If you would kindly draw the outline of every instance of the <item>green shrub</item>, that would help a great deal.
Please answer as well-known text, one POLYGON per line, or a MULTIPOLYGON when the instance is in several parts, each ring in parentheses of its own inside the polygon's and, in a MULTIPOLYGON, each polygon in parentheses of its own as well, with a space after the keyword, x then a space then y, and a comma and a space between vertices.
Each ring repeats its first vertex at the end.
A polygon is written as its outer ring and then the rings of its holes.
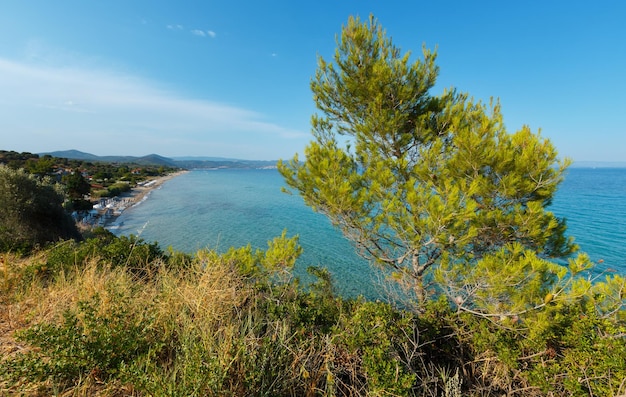
POLYGON ((127 192, 131 190, 130 184, 122 182, 118 182, 113 184, 107 188, 108 192, 108 197, 112 197, 117 196, 125 192, 127 192))
MULTIPOLYGON (((144 277, 155 272, 163 263, 168 261, 168 257, 159 247, 157 243, 148 243, 134 235, 117 237, 104 229, 93 232, 91 237, 82 242, 64 241, 56 244, 45 251, 46 261, 42 263, 35 262, 28 266, 24 270, 29 277, 26 281, 33 280, 35 276, 42 280, 49 280, 57 275, 62 271, 66 273, 83 268, 89 260, 95 260, 112 267, 124 267, 138 277, 144 277)), ((177 262, 177 266, 181 266, 186 259, 178 255, 171 255, 177 262)))
POLYGON ((0 163, 0 253, 9 251, 27 253, 35 247, 40 246, 63 239, 80 239, 81 237, 72 219, 63 207, 64 197, 58 186, 46 179, 42 180, 21 170, 14 170, 0 163))
POLYGON ((153 270, 161 264, 161 260, 165 258, 163 252, 159 247, 157 243, 147 243, 142 239, 136 236, 133 235, 129 236, 120 236, 116 238, 102 248, 101 253, 105 261, 109 262, 114 266, 124 266, 134 271, 139 275, 144 275, 145 271, 149 270, 153 270))
POLYGON ((99 295, 93 296, 90 300, 79 302, 76 310, 68 310, 63 313, 63 320, 60 324, 40 323, 18 334, 19 340, 36 348, 7 362, 2 375, 9 378, 15 385, 23 381, 38 382, 49 380, 62 387, 68 384, 75 384, 87 377, 105 381, 117 376, 121 369, 141 356, 160 349, 162 345, 158 339, 157 334, 151 327, 153 320, 148 313, 133 313, 128 305, 130 301, 120 294, 113 294, 106 302, 106 311, 102 310, 103 302, 99 295))
POLYGON ((354 313, 345 326, 345 332, 342 336, 344 342, 352 352, 356 353, 361 359, 362 369, 366 377, 368 394, 373 395, 409 395, 416 381, 416 376, 410 370, 410 364, 402 346, 405 341, 413 336, 415 323, 412 315, 394 309, 388 304, 377 302, 366 302, 356 308, 354 313))
POLYGON ((528 374, 529 380, 546 392, 556 392, 561 395, 576 396, 612 396, 623 395, 626 391, 626 341, 624 337, 626 330, 624 325, 618 325, 605 318, 601 318, 594 314, 584 313, 574 307, 565 312, 555 331, 558 336, 542 342, 544 346, 540 360, 535 360, 528 374))

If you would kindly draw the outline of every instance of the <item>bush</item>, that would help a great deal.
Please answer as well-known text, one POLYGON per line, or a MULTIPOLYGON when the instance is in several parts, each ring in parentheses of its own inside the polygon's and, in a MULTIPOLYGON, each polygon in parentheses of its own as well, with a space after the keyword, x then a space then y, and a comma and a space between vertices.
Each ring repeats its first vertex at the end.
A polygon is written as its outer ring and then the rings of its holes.
MULTIPOLYGON (((148 243, 134 235, 117 237, 101 228, 91 233, 91 237, 81 242, 69 240, 61 242, 50 247, 45 252, 45 260, 32 262, 23 269, 25 283, 37 279, 48 282, 62 272, 66 274, 79 270, 88 264, 90 260, 95 260, 105 266, 116 267, 122 267, 138 278, 144 278, 157 272, 159 267, 168 262, 169 258, 159 247, 157 243, 148 243)), ((180 255, 171 255, 176 261, 176 266, 182 266, 186 258, 180 255)))
POLYGON ((63 208, 64 197, 49 180, 40 180, 22 170, 13 170, 6 166, 0 164, 0 252, 15 251, 27 253, 35 247, 63 239, 82 239, 72 219, 63 208))
POLYGON ((102 311, 103 301, 99 295, 95 295, 89 300, 79 302, 76 310, 68 310, 63 313, 63 320, 61 324, 40 323, 20 333, 17 339, 37 348, 7 363, 3 373, 16 383, 22 381, 37 382, 49 380, 56 384, 63 385, 70 384, 81 378, 92 377, 98 380, 106 381, 118 375, 123 367, 138 357, 162 348, 155 332, 151 327, 154 320, 148 313, 132 313, 128 298, 115 293, 106 303, 106 311, 102 311))
POLYGON ((416 376, 410 371, 411 365, 410 359, 406 354, 407 350, 403 348, 403 344, 413 337, 415 323, 411 314, 394 310, 389 304, 370 302, 365 302, 357 308, 345 326, 346 332, 342 336, 347 347, 360 358, 363 372, 366 378, 368 394, 377 395, 389 394, 394 395, 409 395, 416 381, 416 376))
POLYGON ((108 196, 106 197, 112 197, 117 196, 125 192, 127 192, 131 190, 130 184, 121 182, 122 183, 115 183, 112 185, 108 187, 108 196))

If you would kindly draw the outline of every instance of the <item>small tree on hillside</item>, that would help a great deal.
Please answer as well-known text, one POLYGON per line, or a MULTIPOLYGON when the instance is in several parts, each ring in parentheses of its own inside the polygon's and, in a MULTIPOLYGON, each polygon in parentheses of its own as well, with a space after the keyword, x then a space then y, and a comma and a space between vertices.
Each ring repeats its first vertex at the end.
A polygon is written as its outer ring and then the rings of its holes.
POLYGON ((63 176, 62 180, 65 185, 71 204, 70 208, 77 211, 83 211, 92 209, 92 205, 90 201, 83 198, 90 193, 91 189, 90 183, 85 178, 80 171, 77 170, 72 173, 63 176))
POLYGON ((567 256, 576 248, 564 235, 566 223, 547 210, 568 162, 558 160, 556 151, 550 142, 526 127, 514 133, 506 132, 497 101, 487 106, 453 90, 436 96, 430 94, 438 73, 434 52, 423 49, 423 59, 411 62, 410 53, 402 54, 373 17, 366 23, 352 17, 342 31, 333 62, 319 58, 318 69, 311 86, 319 113, 312 117, 313 140, 306 148, 304 162, 296 155, 289 163, 281 162, 278 166, 288 185, 299 192, 307 204, 330 218, 356 246, 361 255, 384 268, 391 269, 396 280, 413 291, 421 305, 433 292, 428 287, 435 269, 450 270, 475 265, 484 258, 502 250, 530 250, 542 258, 567 256), (344 148, 339 136, 347 142, 344 148))
POLYGON ((62 206, 64 199, 62 194, 58 192, 52 184, 44 182, 22 170, 13 170, 6 166, 0 164, 0 252, 11 250, 28 250, 35 246, 62 239, 75 238, 80 240, 81 237, 72 218, 66 213, 62 206))
POLYGON ((89 194, 91 187, 88 181, 84 177, 80 171, 77 170, 72 173, 64 176, 62 181, 65 183, 69 197, 73 200, 79 200, 84 199, 84 196, 89 194))

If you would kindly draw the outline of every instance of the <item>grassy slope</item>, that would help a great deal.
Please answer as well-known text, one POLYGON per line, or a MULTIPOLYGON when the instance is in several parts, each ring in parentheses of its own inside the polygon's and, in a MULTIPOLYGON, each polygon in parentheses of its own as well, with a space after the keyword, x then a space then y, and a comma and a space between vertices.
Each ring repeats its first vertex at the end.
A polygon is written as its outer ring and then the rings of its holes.
POLYGON ((626 375, 621 358, 626 357, 625 338, 601 339, 598 333, 608 331, 589 319, 568 324, 561 335, 529 342, 529 337, 478 319, 460 318, 445 306, 437 303, 419 317, 382 303, 343 300, 334 296, 326 273, 318 269, 319 282, 305 291, 285 272, 266 263, 270 256, 243 248, 222 255, 204 250, 191 257, 176 253, 156 254, 139 241, 113 240, 84 256, 86 244, 71 246, 67 242, 23 260, 4 253, 0 265, 0 395, 245 395, 291 396, 314 395, 414 395, 418 396, 499 395, 616 395, 626 392, 626 375), (546 340, 558 348, 554 353, 545 348, 546 340), (130 247, 130 254, 120 257, 114 254, 130 247))

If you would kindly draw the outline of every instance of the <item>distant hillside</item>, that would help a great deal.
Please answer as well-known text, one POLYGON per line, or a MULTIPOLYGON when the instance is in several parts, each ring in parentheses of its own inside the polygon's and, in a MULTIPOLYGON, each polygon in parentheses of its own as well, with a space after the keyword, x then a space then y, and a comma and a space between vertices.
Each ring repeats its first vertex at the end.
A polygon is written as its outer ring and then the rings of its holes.
POLYGON ((140 157, 126 156, 100 156, 99 161, 122 163, 132 163, 142 165, 156 165, 172 167, 179 167, 173 160, 156 154, 150 154, 145 156, 140 157))
POLYGON ((67 150, 61 151, 42 153, 39 155, 50 155, 56 157, 81 160, 120 163, 130 163, 142 165, 159 165, 189 169, 230 168, 272 168, 276 166, 276 161, 247 160, 213 157, 182 157, 174 159, 161 156, 156 154, 152 154, 140 157, 128 156, 100 156, 75 150, 67 150))
POLYGON ((39 153, 42 157, 44 155, 48 155, 59 158, 63 158, 80 160, 95 161, 102 161, 99 156, 88 153, 83 152, 76 150, 67 150, 63 151, 57 151, 53 152, 39 153))
POLYGON ((152 154, 140 157, 128 156, 99 156, 89 153, 82 152, 77 150, 66 150, 64 151, 57 151, 44 153, 40 153, 40 155, 50 155, 54 157, 90 161, 117 163, 131 163, 141 165, 155 165, 173 167, 180 167, 173 160, 156 154, 152 154))

